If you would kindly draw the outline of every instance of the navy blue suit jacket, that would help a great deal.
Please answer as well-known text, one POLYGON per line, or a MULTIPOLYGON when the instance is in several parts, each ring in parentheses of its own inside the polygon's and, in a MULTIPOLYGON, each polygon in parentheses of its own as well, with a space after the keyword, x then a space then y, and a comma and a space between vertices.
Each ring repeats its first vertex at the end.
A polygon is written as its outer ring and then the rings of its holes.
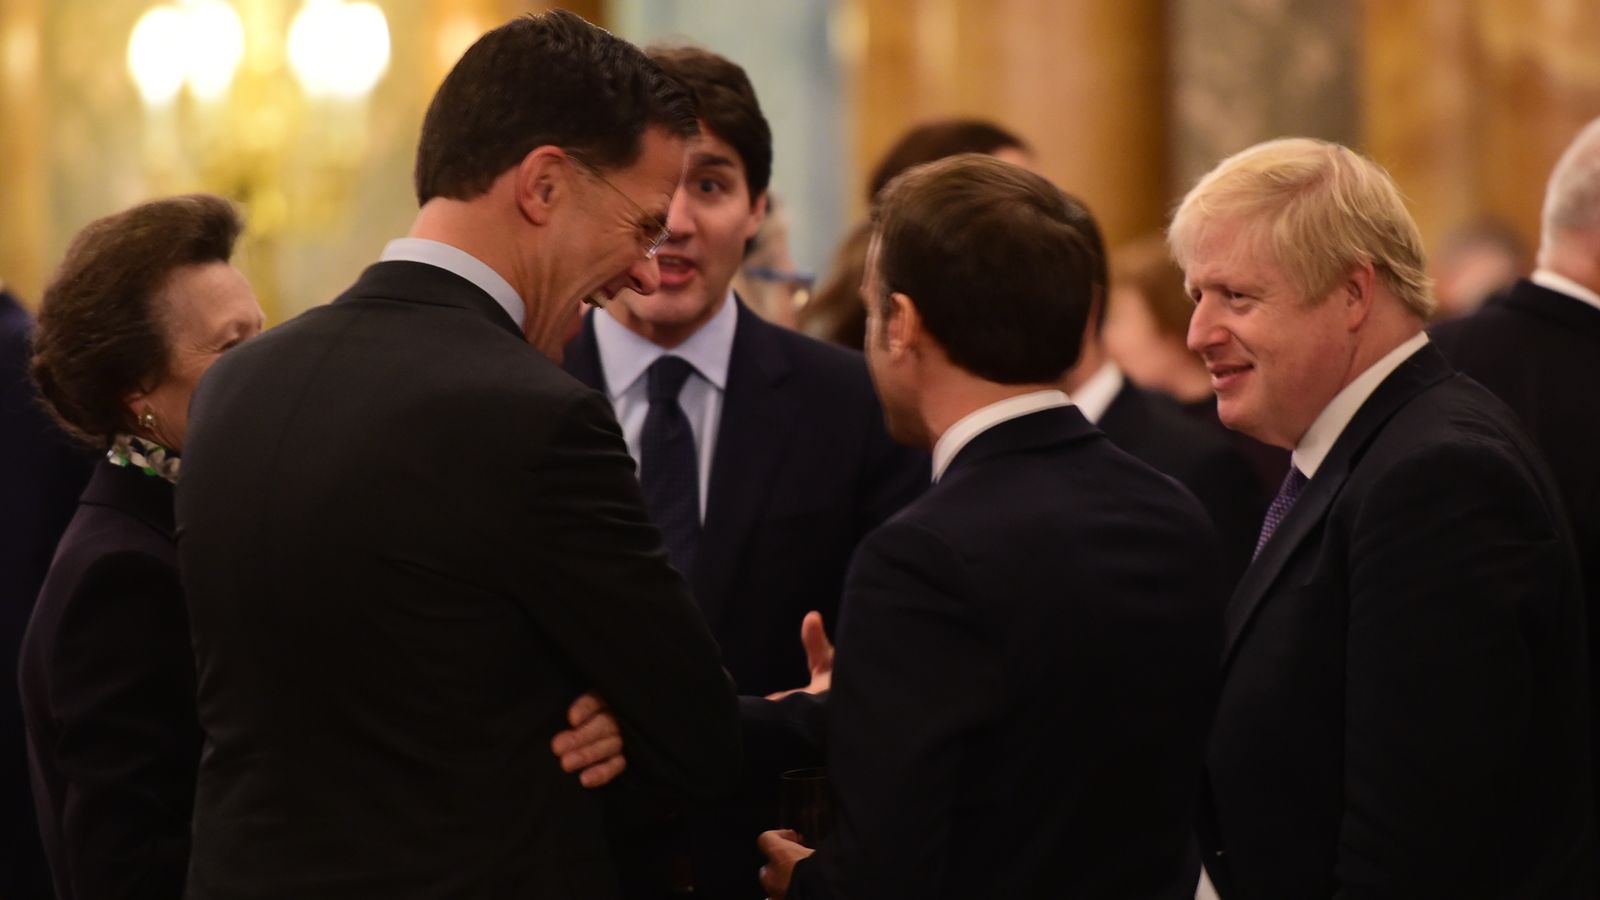
MULTIPOLYGON (((1600 596, 1600 466, 1595 463, 1600 444, 1600 309, 1524 279, 1471 316, 1442 323, 1433 329, 1434 340, 1454 366, 1492 391, 1515 412, 1548 461, 1573 529, 1585 583, 1589 634, 1591 733, 1600 727, 1600 596)), ((1600 788, 1600 742, 1593 742, 1595 780, 1600 788)))
MULTIPOLYGON (((46 413, 29 374, 31 317, 10 294, 0 289, 0 506, 5 511, 0 517, 0 665, 15 673, 22 636, 58 541, 71 516, 90 473, 92 455, 75 445, 46 413)), ((50 896, 51 889, 29 788, 23 724, 16 690, 0 691, 0 896, 28 900, 50 896)))
POLYGON ((1208 751, 1209 800, 1201 818, 1201 839, 1211 877, 1225 900, 1277 900, 1289 897, 1504 897, 1583 898, 1593 897, 1586 654, 1579 573, 1555 485, 1537 451, 1505 406, 1427 345, 1396 369, 1363 404, 1240 583, 1227 609, 1223 680, 1208 751))
POLYGON ((173 530, 173 488, 167 481, 101 461, 62 541, 27 632, 20 671, 35 796, 60 900, 182 896, 189 857, 190 821, 202 738, 195 709, 195 679, 186 605, 179 580, 173 530))
POLYGON ((1178 484, 1116 447, 1069 406, 1046 410, 998 424, 970 441, 930 491, 864 541, 851 568, 841 618, 833 689, 828 699, 828 764, 840 806, 835 831, 813 857, 795 866, 790 898, 1192 898, 1195 884, 1189 853, 1205 736, 1214 701, 1222 603, 1215 577, 1217 542, 1203 508, 1178 484))
MULTIPOLYGON (((834 624, 846 568, 859 539, 903 506, 927 485, 928 457, 891 442, 861 354, 769 324, 740 303, 707 498, 705 521, 689 583, 741 693, 757 695, 802 686, 810 679, 798 633, 801 620, 808 610, 821 610, 830 629, 834 624)), ((592 322, 586 316, 581 333, 567 346, 564 367, 581 381, 604 392, 605 383, 592 322)))
POLYGON ((1249 563, 1269 499, 1263 492, 1251 464, 1213 416, 1210 422, 1199 420, 1170 397, 1145 389, 1125 379, 1123 386, 1096 423, 1116 445, 1165 474, 1177 479, 1199 499, 1211 518, 1222 543, 1222 583, 1230 590, 1249 563))

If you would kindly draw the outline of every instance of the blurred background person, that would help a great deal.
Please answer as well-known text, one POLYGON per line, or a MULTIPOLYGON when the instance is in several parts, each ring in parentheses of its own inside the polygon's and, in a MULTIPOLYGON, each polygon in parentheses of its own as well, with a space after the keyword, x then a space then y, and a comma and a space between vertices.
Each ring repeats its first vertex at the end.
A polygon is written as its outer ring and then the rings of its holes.
MULTIPOLYGON (((1028 168, 1032 163, 1031 149, 1020 137, 995 123, 979 119, 960 118, 926 122, 907 131, 878 161, 867 181, 866 201, 868 205, 888 182, 908 168, 961 153, 984 153, 1028 168)), ((796 325, 800 330, 812 336, 857 349, 861 348, 866 316, 860 297, 869 227, 862 222, 851 229, 837 249, 826 274, 808 302, 798 312, 796 325)))
POLYGON ((1173 262, 1164 235, 1151 234, 1115 249, 1110 254, 1111 282, 1103 328, 1104 352, 1124 373, 1144 387, 1165 394, 1187 406, 1211 410, 1216 405, 1209 376, 1201 358, 1186 347, 1185 338, 1194 303, 1185 290, 1182 272, 1173 262))
POLYGON ((1102 336, 1107 306, 1108 269, 1101 229, 1087 207, 1075 202, 1072 207, 1079 219, 1075 223, 1092 250, 1094 298, 1085 326, 1077 361, 1062 379, 1062 386, 1083 415, 1123 450, 1181 483, 1202 503, 1221 541, 1219 567, 1221 583, 1230 591, 1247 564, 1269 495, 1260 485, 1248 462, 1218 422, 1189 415, 1177 401, 1159 391, 1150 390, 1128 377, 1106 352, 1102 336))
POLYGON ((1446 320, 1472 313, 1493 295, 1509 287, 1530 273, 1530 261, 1527 245, 1510 224, 1494 217, 1486 217, 1451 232, 1443 239, 1430 267, 1436 301, 1435 320, 1446 320))
POLYGON ((1600 687, 1600 470, 1595 455, 1600 443, 1600 118, 1579 133, 1553 169, 1545 192, 1542 235, 1537 270, 1475 314, 1436 325, 1432 337, 1454 365, 1498 395, 1518 416, 1540 446, 1560 486, 1563 504, 1573 527, 1587 595, 1592 750, 1596 785, 1600 786, 1600 687))
MULTIPOLYGON (((0 436, 0 498, 4 498, 4 514, 0 516, 0 668, 15 674, 23 633, 59 538, 71 517, 91 468, 92 455, 71 441, 46 411, 28 371, 33 318, 0 283, 0 436)), ((26 745, 19 695, 13 690, 0 691, 0 897, 30 899, 51 896, 50 874, 42 849, 29 781, 26 745)))
POLYGON ((103 454, 68 526, 35 607, 22 648, 20 682, 40 824, 58 895, 63 900, 98 898, 177 898, 183 896, 195 778, 202 739, 195 711, 195 679, 186 605, 177 573, 173 507, 190 397, 200 377, 220 354, 260 331, 263 316, 248 282, 229 262, 242 225, 231 204, 216 196, 190 195, 149 202, 92 223, 78 235, 43 297, 31 368, 41 392, 61 424, 103 454))

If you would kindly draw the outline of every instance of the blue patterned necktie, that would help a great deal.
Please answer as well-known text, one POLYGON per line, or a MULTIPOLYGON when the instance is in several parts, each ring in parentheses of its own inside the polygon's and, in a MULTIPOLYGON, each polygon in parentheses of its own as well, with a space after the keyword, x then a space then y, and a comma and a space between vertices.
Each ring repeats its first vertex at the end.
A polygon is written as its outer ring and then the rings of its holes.
POLYGON ((661 532, 670 561, 686 578, 690 576, 700 527, 699 510, 698 457, 690 423, 679 402, 679 393, 694 369, 686 360, 666 354, 658 358, 647 370, 647 391, 649 406, 641 434, 640 481, 647 507, 661 532))
POLYGON ((1308 482, 1308 478, 1296 468, 1292 464, 1277 494, 1272 501, 1266 513, 1252 559, 1257 557, 1282 522, 1287 516, 1308 482))

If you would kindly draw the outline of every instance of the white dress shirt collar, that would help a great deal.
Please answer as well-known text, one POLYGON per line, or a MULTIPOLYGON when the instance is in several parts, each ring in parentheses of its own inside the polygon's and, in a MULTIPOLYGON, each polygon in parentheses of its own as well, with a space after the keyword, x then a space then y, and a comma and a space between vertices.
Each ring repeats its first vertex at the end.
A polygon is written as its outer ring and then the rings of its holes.
POLYGON ((489 266, 469 253, 445 243, 421 238, 402 238, 389 241, 380 257, 380 261, 409 261, 427 264, 449 271, 469 281, 493 298, 508 314, 521 330, 525 325, 525 306, 523 300, 505 278, 489 266))
POLYGON ((1581 284, 1575 281, 1548 269, 1539 268, 1529 277, 1532 282, 1553 291, 1567 295, 1600 309, 1600 295, 1581 284))
POLYGON ((682 344, 672 349, 665 349, 628 329, 603 310, 592 310, 597 344, 608 395, 614 401, 642 376, 659 357, 670 354, 687 360, 700 376, 720 390, 725 389, 737 321, 737 306, 731 289, 720 310, 682 344))
POLYGON ((1405 361, 1429 342, 1428 334, 1424 330, 1396 347, 1355 378, 1334 397, 1309 427, 1292 453, 1292 464, 1309 479, 1314 476, 1337 440, 1361 407, 1382 382, 1405 361))
POLYGON ((1113 362, 1107 361, 1088 379, 1071 393, 1071 399, 1086 418, 1092 423, 1097 423, 1122 389, 1125 378, 1119 367, 1113 362))
POLYGON ((937 482, 959 452, 978 435, 1003 422, 1046 409, 1072 405, 1072 400, 1060 390, 1047 389, 1019 395, 996 402, 969 413, 951 426, 938 438, 933 449, 932 480, 937 482))

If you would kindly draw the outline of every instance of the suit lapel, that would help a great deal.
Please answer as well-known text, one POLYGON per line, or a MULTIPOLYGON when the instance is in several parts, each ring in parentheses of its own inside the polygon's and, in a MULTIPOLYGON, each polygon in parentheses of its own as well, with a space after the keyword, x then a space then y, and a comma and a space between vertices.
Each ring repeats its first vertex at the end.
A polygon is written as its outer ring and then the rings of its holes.
POLYGON ((735 297, 737 320, 708 490, 707 509, 691 582, 707 620, 715 625, 729 601, 728 592, 746 544, 787 453, 795 418, 784 413, 790 407, 785 401, 790 362, 776 326, 764 322, 735 297))
POLYGON ((1431 342, 1416 352, 1384 380, 1361 407, 1338 438, 1326 459, 1255 561, 1248 567, 1225 611, 1224 668, 1230 661, 1245 629, 1294 554, 1321 523, 1364 452, 1388 420, 1419 393, 1451 376, 1454 372, 1431 342))
POLYGON ((604 374, 600 359, 593 317, 596 313, 593 311, 583 316, 579 335, 566 345, 563 367, 572 375, 587 386, 603 393, 607 392, 604 374))

